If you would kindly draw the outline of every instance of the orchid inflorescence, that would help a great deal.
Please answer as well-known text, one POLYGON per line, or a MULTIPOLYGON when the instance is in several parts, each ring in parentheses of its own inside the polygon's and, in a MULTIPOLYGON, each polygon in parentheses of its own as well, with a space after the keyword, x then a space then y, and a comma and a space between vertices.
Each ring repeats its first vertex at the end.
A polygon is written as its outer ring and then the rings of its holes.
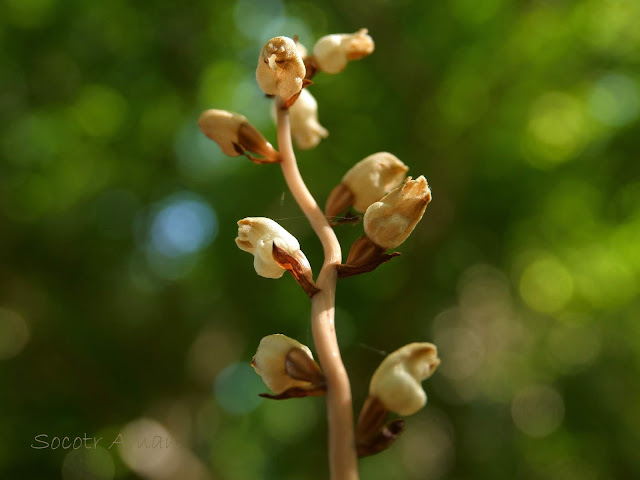
MULTIPOLYGON (((217 143, 226 155, 245 156, 257 164, 281 164, 290 188, 323 243, 338 242, 333 232, 323 239, 318 230, 360 221, 360 217, 350 209, 363 215, 364 234, 351 245, 346 262, 326 260, 316 284, 311 267, 296 238, 273 220, 261 217, 250 217, 240 220, 236 245, 254 256, 254 267, 259 276, 276 279, 290 272, 314 303, 323 295, 328 295, 332 307, 336 279, 370 272, 400 253, 387 251, 402 245, 420 221, 431 198, 431 191, 425 177, 406 177, 408 167, 393 154, 386 152, 373 153, 354 165, 328 196, 324 211, 320 212, 301 179, 290 173, 293 167, 297 173, 293 151, 284 145, 292 139, 300 149, 315 148, 329 133, 318 121, 318 103, 308 90, 316 73, 337 74, 345 69, 349 61, 365 57, 373 52, 375 44, 365 28, 351 34, 331 34, 318 40, 310 53, 298 40, 282 36, 270 39, 260 51, 256 73, 257 82, 266 95, 273 98, 272 114, 278 125, 278 152, 245 117, 237 113, 214 109, 203 112, 198 124, 206 136, 217 143), (309 197, 303 201, 295 193, 300 191, 309 197)), ((410 343, 387 356, 372 376, 369 393, 356 425, 353 445, 347 446, 360 456, 374 454, 387 448, 403 430, 403 420, 397 419, 387 422, 390 412, 402 416, 412 415, 426 404, 426 395, 420 383, 430 376, 440 363, 435 346, 430 343, 410 343)), ((340 388, 314 359, 308 347, 282 334, 264 336, 251 364, 274 394, 263 394, 266 398, 282 399, 324 395, 340 388)), ((340 362, 338 368, 344 369, 338 352, 337 358, 324 358, 315 331, 314 339, 319 350, 320 364, 327 370, 335 370, 333 362, 340 362)), ((337 467, 331 469, 334 478, 357 478, 357 474, 341 475, 337 467)), ((327 333, 337 347, 335 331, 327 333)), ((333 315, 333 308, 326 308, 321 314, 333 315)), ((350 410, 350 392, 347 379, 347 396, 350 410)), ((335 461, 337 466, 350 463, 335 461)))

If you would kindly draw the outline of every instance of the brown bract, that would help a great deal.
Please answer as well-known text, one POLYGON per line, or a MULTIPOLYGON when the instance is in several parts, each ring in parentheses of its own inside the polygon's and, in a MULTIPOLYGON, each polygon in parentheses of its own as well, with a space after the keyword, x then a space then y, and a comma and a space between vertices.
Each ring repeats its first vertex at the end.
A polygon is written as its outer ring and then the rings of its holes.
POLYGON ((376 397, 368 396, 359 416, 356 429, 356 435, 357 451, 360 458, 378 453, 390 447, 393 442, 400 436, 404 429, 404 421, 400 418, 387 423, 387 419, 390 413, 380 401, 376 397))
POLYGON ((319 290, 313 280, 311 268, 304 254, 299 250, 291 252, 279 247, 274 240, 272 250, 272 254, 273 258, 278 265, 291 273, 298 283, 304 290, 311 299, 319 290))
POLYGON ((338 277, 343 278, 373 271, 379 266, 395 257, 400 255, 399 251, 387 254, 385 249, 374 243, 365 234, 354 242, 351 248, 346 263, 336 266, 338 273, 338 277))
POLYGON ((302 398, 312 396, 323 396, 326 392, 326 381, 324 376, 317 363, 311 359, 303 349, 298 348, 294 348, 286 354, 285 370, 288 375, 296 380, 308 382, 308 385, 304 387, 292 387, 276 395, 265 393, 259 395, 262 397, 277 400, 282 400, 292 398, 302 398))
POLYGON ((332 223, 336 216, 350 207, 353 203, 354 196, 352 191, 348 186, 341 182, 332 190, 327 199, 325 206, 324 213, 332 223))

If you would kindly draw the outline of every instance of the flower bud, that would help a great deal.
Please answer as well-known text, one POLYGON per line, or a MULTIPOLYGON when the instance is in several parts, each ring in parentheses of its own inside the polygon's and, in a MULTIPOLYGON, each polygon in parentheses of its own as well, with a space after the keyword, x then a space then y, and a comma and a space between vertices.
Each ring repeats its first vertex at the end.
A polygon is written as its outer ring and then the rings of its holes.
POLYGON ((202 132, 209 138, 217 143, 225 154, 232 156, 246 155, 256 163, 270 163, 279 161, 277 152, 273 147, 255 127, 249 123, 245 116, 224 110, 208 109, 199 116, 198 124, 202 132), (246 154, 247 150, 264 156, 267 160, 261 160, 246 154))
POLYGON ((308 51, 306 47, 300 42, 295 38, 294 39, 295 44, 296 42, 296 46, 298 54, 303 61, 308 57, 308 51))
POLYGON ((306 72, 304 63, 295 42, 291 38, 280 36, 268 41, 262 49, 258 62, 256 73, 256 79, 261 89, 268 95, 276 95, 287 99, 297 94, 301 91, 306 72))
POLYGON ((410 177, 406 178, 404 183, 393 190, 377 202, 370 205, 367 209, 364 216, 364 227, 366 235, 376 244, 386 249, 395 248, 404 242, 411 233, 424 214, 427 205, 431 200, 431 192, 424 175, 414 180, 410 177))
POLYGON ((239 248, 254 255, 254 267, 258 275, 268 278, 281 278, 286 270, 273 258, 273 247, 274 243, 282 250, 295 258, 311 271, 308 261, 300 249, 298 240, 277 223, 269 218, 259 217, 249 217, 238 221, 238 237, 234 240, 239 248))
POLYGON ((397 350, 386 357, 379 366, 372 377, 369 390, 370 396, 377 398, 387 410, 392 411, 403 416, 411 415, 417 412, 426 404, 427 398, 420 382, 430 377, 440 363, 435 345, 428 343, 411 343, 397 350))
POLYGON ((316 64, 323 71, 330 74, 336 74, 344 70, 349 60, 356 60, 370 54, 374 51, 374 43, 372 38, 368 34, 368 30, 364 28, 353 34, 334 34, 325 36, 319 39, 314 46, 313 52, 316 64))
POLYGON ((393 154, 386 152, 378 152, 367 157, 356 164, 343 176, 342 183, 346 185, 354 195, 353 204, 356 211, 363 213, 373 203, 379 200, 392 189, 400 184, 409 168, 393 154))
MULTIPOLYGON (((328 136, 329 132, 318 123, 318 108, 317 101, 307 89, 303 89, 296 102, 289 108, 291 131, 292 137, 298 147, 302 149, 310 149, 318 145, 320 141, 328 136)), ((277 121, 276 103, 274 102, 272 106, 272 115, 275 121, 277 121)))
POLYGON ((261 376, 266 386, 277 395, 292 389, 310 389, 318 386, 325 380, 318 365, 313 359, 313 355, 308 347, 287 336, 280 334, 273 334, 263 338, 251 363, 256 372, 261 376))
POLYGON ((307 259, 302 251, 296 238, 271 219, 260 217, 248 218, 238 221, 238 236, 235 240, 239 248, 254 255, 254 267, 258 275, 268 278, 281 278, 285 271, 289 271, 308 296, 313 297, 319 290, 313 281, 311 268, 307 259))

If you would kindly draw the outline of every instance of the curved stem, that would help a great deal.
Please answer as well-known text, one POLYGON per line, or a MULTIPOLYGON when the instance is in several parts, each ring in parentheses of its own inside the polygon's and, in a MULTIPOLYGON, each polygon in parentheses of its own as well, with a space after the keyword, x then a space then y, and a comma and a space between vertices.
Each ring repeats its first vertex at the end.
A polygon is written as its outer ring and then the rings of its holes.
POLYGON ((332 480, 358 480, 358 463, 355 445, 351 391, 349 380, 341 358, 335 330, 335 294, 337 278, 336 265, 341 263, 341 249, 335 234, 315 200, 308 190, 299 172, 292 146, 290 129, 289 112, 280 108, 281 102, 278 98, 277 130, 282 171, 292 194, 308 219, 322 244, 324 252, 324 262, 316 283, 321 290, 312 297, 311 319, 313 337, 319 361, 327 380, 327 408, 329 432, 329 461, 332 480))

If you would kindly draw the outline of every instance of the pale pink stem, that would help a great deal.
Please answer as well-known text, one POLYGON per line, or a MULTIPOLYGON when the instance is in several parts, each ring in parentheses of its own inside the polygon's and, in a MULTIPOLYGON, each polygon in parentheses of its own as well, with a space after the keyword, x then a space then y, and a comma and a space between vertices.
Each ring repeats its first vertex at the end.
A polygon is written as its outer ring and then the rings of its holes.
POLYGON ((329 457, 331 480, 358 480, 358 461, 355 446, 351 390, 348 376, 342 361, 336 335, 334 319, 335 313, 335 294, 337 278, 336 265, 341 264, 341 248, 333 230, 313 197, 308 190, 299 172, 292 145, 288 110, 282 110, 278 98, 277 134, 283 174, 293 196, 309 220, 323 247, 325 260, 316 282, 320 291, 312 297, 311 319, 313 337, 319 361, 327 380, 327 408, 329 431, 329 457))

